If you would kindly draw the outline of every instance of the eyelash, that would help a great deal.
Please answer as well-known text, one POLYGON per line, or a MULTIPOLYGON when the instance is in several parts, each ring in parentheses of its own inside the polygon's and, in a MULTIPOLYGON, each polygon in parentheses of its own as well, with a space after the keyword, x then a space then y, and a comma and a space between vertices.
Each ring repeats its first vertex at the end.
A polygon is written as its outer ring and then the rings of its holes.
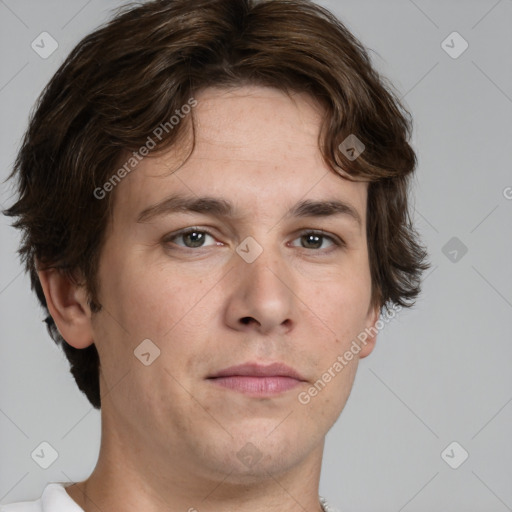
MULTIPOLYGON (((332 242, 334 246, 327 249, 311 249, 300 247, 303 249, 318 252, 322 251, 329 252, 336 249, 343 248, 347 245, 345 243, 342 239, 327 234, 321 230, 306 230, 298 234, 295 240, 306 235, 314 235, 328 240, 332 242)), ((206 234, 215 239, 215 237, 211 232, 206 229, 201 228, 191 227, 180 231, 169 236, 164 239, 164 243, 172 243, 181 249, 194 251, 196 249, 202 249, 206 248, 202 246, 195 248, 174 244, 173 240, 191 233, 197 233, 206 234)))

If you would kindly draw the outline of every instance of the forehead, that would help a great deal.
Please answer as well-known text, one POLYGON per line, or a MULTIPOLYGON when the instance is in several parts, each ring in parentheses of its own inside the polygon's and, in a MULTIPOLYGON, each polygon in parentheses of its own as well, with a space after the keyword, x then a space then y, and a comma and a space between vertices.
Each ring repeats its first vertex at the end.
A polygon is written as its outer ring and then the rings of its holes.
POLYGON ((319 146, 319 136, 324 113, 320 105, 308 95, 299 93, 289 96, 276 89, 254 86, 247 86, 234 89, 206 89, 195 96, 197 104, 190 116, 183 119, 183 137, 167 151, 144 158, 129 175, 117 186, 115 211, 118 215, 135 217, 140 210, 160 201, 167 195, 179 192, 187 195, 225 197, 238 206, 265 215, 303 199, 320 200, 328 196, 351 202, 364 219, 367 184, 351 182, 338 175, 324 162, 319 146), (189 129, 193 121, 194 130, 189 129))

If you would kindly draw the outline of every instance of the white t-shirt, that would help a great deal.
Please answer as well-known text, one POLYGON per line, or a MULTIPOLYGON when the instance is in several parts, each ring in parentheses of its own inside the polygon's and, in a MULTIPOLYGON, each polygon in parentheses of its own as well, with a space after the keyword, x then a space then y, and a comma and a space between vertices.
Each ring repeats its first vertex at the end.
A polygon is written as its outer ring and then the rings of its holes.
POLYGON ((41 497, 34 501, 28 501, 13 503, 5 505, 0 505, 0 512, 84 512, 82 508, 67 494, 65 487, 71 485, 72 481, 67 483, 49 483, 44 489, 41 497))
MULTIPOLYGON (((82 508, 67 494, 65 487, 71 485, 71 481, 66 483, 49 483, 44 489, 42 495, 38 500, 13 503, 4 505, 0 505, 0 512, 84 512, 82 508)), ((320 497, 320 501, 323 507, 325 512, 338 512, 336 509, 329 505, 323 497, 320 497)))

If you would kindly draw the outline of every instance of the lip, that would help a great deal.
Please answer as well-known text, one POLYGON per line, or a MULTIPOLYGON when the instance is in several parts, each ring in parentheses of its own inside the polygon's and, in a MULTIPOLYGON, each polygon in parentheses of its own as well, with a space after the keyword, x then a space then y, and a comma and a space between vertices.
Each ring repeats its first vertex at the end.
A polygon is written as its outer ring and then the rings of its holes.
POLYGON ((239 376, 260 377, 289 377, 301 381, 307 380, 305 378, 292 368, 282 363, 274 363, 266 365, 255 363, 244 363, 244 364, 228 367, 207 378, 213 378, 239 376))
POLYGON ((224 369, 207 378, 217 385, 242 393, 254 396, 266 396, 282 393, 296 387, 301 383, 306 381, 302 375, 292 368, 282 363, 274 363, 266 365, 255 363, 246 363, 241 365, 233 366, 224 369))

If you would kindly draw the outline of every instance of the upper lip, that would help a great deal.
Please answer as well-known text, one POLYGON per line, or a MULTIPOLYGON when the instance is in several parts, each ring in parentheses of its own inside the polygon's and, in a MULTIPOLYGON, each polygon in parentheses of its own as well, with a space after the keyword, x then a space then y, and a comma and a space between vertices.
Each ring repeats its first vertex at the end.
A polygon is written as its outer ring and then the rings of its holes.
POLYGON ((244 364, 228 367, 208 377, 209 378, 213 378, 235 376, 273 377, 280 376, 293 378, 297 380, 304 381, 305 379, 301 374, 294 369, 282 363, 263 364, 255 363, 244 363, 244 364))

